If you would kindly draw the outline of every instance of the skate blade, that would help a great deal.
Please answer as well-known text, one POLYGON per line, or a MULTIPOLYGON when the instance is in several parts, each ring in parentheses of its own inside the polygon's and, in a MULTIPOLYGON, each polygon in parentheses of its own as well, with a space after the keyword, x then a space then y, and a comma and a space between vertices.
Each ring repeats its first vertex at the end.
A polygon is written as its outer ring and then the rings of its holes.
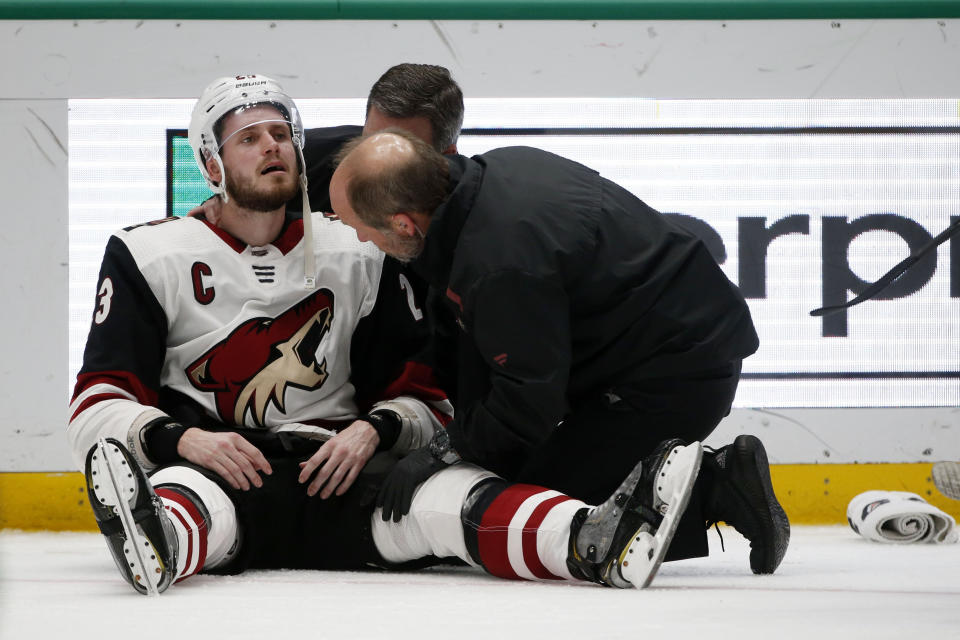
POLYGON ((643 463, 639 462, 634 467, 629 475, 621 484, 615 493, 603 503, 591 511, 581 527, 582 532, 590 531, 591 542, 595 549, 594 553, 596 557, 606 557, 614 541, 616 531, 620 523, 620 517, 610 517, 611 513, 615 516, 623 508, 616 505, 616 497, 621 496, 629 496, 633 494, 642 477, 643 463))
POLYGON ((667 504, 667 511, 654 536, 642 529, 635 534, 632 542, 624 551, 620 559, 620 572, 622 577, 639 589, 648 587, 659 569, 680 520, 688 504, 700 466, 703 450, 700 442, 695 442, 670 455, 670 470, 663 484, 663 496, 667 504))
POLYGON ((121 519, 125 535, 124 550, 124 558, 116 561, 126 563, 125 569, 133 580, 133 585, 139 592, 154 596, 159 595, 159 584, 163 576, 164 570, 157 551, 147 537, 143 535, 136 523, 130 507, 131 503, 136 503, 138 495, 138 480, 119 448, 101 438, 97 444, 97 451, 91 459, 91 470, 94 477, 93 493, 100 503, 113 509, 121 519))

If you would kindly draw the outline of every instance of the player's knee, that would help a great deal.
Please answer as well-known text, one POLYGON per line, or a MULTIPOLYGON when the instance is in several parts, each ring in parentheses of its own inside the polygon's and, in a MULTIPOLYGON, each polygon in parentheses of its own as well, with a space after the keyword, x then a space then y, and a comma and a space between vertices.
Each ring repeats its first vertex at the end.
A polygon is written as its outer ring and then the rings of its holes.
POLYGON ((462 516, 465 503, 477 485, 491 479, 499 482, 499 478, 490 472, 470 464, 460 463, 435 474, 417 488, 412 501, 409 514, 398 523, 383 522, 379 508, 373 515, 373 533, 377 549, 387 561, 398 563, 433 555, 439 557, 457 557, 468 562, 473 562, 466 546, 462 516))

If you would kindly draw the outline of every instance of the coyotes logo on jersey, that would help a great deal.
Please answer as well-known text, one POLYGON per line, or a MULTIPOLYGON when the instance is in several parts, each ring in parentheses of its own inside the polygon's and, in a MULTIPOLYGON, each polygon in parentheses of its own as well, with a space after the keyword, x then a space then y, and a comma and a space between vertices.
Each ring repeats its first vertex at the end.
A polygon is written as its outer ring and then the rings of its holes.
POLYGON ((253 318, 242 323, 225 339, 213 347, 186 368, 187 377, 196 389, 215 394, 217 410, 221 420, 226 424, 244 425, 244 415, 249 411, 256 425, 264 428, 267 409, 271 402, 283 413, 285 402, 287 386, 308 390, 320 389, 327 377, 327 361, 317 362, 316 352, 322 340, 330 329, 334 314, 334 294, 328 289, 320 289, 275 318, 253 318))

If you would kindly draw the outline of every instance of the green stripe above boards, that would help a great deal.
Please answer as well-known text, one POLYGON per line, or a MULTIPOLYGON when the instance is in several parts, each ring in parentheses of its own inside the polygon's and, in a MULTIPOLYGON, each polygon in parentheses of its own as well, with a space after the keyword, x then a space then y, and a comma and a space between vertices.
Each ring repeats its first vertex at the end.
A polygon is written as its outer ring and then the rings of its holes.
POLYGON ((362 20, 744 20, 771 19, 869 19, 960 18, 960 0, 559 0, 14 0, 0 0, 0 20, 116 19, 199 20, 326 20, 339 19, 362 20))

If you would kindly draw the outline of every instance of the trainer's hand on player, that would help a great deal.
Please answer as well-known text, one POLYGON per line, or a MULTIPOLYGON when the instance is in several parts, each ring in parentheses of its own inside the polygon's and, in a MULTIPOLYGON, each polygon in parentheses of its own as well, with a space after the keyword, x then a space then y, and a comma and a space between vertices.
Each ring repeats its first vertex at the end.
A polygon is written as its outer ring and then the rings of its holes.
POLYGON ((300 463, 301 471, 298 479, 301 484, 306 483, 316 473, 307 488, 308 495, 313 496, 320 492, 320 498, 325 499, 333 495, 343 495, 353 484, 363 467, 373 455, 380 440, 379 435, 370 423, 362 420, 358 420, 322 445, 319 450, 306 461, 300 463))
POLYGON ((419 485, 435 473, 445 468, 449 465, 436 458, 430 451, 430 447, 426 446, 415 450, 399 461, 390 472, 384 482, 377 496, 376 505, 382 508, 382 521, 388 521, 399 522, 403 516, 409 512, 414 494, 419 485))
POLYGON ((222 200, 217 196, 212 196, 205 201, 200 205, 187 212, 187 217, 197 217, 202 216, 210 223, 216 225, 220 221, 221 206, 222 200))
POLYGON ((264 484, 258 472, 272 474, 272 469, 262 452, 239 434, 230 432, 213 432, 193 427, 186 430, 178 441, 177 450, 180 456, 187 460, 217 473, 235 489, 249 490, 252 485, 259 488, 264 484))

